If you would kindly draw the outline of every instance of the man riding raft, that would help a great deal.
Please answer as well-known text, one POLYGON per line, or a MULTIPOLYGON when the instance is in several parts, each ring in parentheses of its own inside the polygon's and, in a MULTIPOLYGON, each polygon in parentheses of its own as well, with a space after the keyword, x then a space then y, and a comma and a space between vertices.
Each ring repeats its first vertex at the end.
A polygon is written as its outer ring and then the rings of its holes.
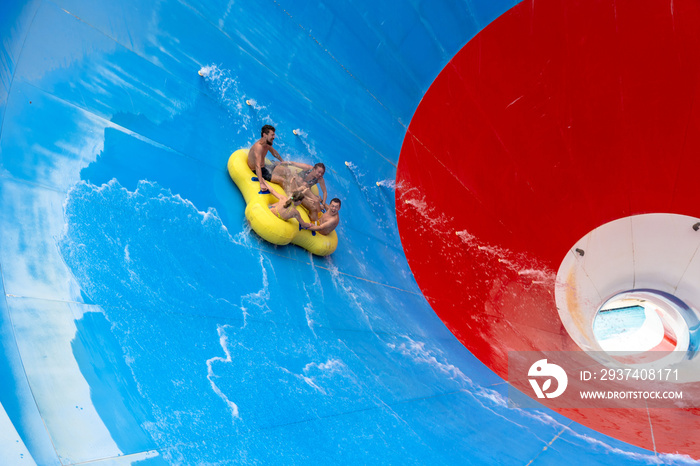
POLYGON ((264 125, 261 130, 261 138, 253 144, 248 153, 247 163, 250 169, 255 172, 260 183, 260 194, 270 193, 280 201, 270 206, 271 211, 281 219, 286 220, 296 217, 302 228, 328 235, 336 228, 339 222, 339 210, 342 202, 337 198, 333 198, 330 204, 326 204, 327 191, 323 177, 325 173, 325 167, 323 163, 317 163, 313 166, 307 164, 283 160, 277 150, 273 148, 273 143, 276 136, 274 127, 270 125, 264 125), (304 222, 295 207, 299 205, 304 206, 309 213, 311 223, 304 222), (292 192, 291 196, 287 197, 275 191, 267 182, 274 183, 285 187, 285 191, 292 192), (266 165, 266 156, 269 151, 279 162, 266 165), (317 184, 323 196, 315 194, 310 188, 317 184), (297 167, 302 171, 291 170, 289 166, 297 167))

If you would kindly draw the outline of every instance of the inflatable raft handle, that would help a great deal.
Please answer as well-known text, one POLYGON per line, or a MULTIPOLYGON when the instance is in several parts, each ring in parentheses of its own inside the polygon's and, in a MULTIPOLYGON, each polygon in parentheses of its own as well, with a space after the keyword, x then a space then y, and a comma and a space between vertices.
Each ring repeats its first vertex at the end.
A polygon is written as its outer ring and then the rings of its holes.
MULTIPOLYGON (((316 232, 315 231, 311 231, 312 236, 316 236, 316 232)), ((300 223, 299 225, 299 230, 300 232, 303 228, 300 223)))
MULTIPOLYGON (((260 194, 268 194, 271 193, 267 190, 261 190, 257 193, 260 194)), ((260 180, 256 177, 251 177, 251 181, 256 182, 257 182, 260 180)))

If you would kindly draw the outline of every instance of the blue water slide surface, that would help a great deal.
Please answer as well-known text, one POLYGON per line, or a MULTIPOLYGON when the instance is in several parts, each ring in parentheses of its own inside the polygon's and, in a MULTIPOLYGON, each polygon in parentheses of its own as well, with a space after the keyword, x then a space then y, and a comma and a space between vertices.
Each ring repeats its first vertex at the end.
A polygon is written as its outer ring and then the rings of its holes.
POLYGON ((397 3, 362 0, 114 0, 6 0, 0 3, 0 265, 3 293, 0 303, 0 464, 73 465, 256 464, 563 464, 575 458, 581 464, 681 464, 690 461, 681 455, 657 455, 597 433, 548 410, 520 410, 507 407, 507 384, 466 350, 435 315, 414 280, 403 253, 395 217, 394 183, 401 145, 413 113, 435 77, 461 47, 516 2, 512 0, 405 0, 397 3), (314 257, 299 247, 270 245, 251 232, 244 217, 245 202, 225 169, 230 154, 255 142, 264 123, 277 127, 276 147, 284 157, 306 163, 325 162, 329 195, 343 199, 338 250, 327 258, 314 257))

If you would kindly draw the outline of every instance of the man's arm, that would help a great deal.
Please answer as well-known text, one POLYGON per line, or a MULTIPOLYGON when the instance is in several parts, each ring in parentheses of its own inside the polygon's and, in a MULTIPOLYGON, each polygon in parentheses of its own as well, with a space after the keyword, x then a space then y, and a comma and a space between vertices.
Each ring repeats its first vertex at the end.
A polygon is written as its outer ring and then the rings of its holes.
POLYGON ((325 205, 327 196, 327 191, 324 179, 325 178, 321 178, 318 183, 323 195, 322 194, 321 206, 325 205))
POLYGON ((319 231, 327 229, 333 230, 337 226, 339 218, 334 218, 328 219, 322 223, 318 225, 310 225, 307 229, 311 231, 319 231))
POLYGON ((270 146, 269 149, 269 150, 272 154, 275 157, 282 162, 284 162, 284 161, 281 156, 278 152, 277 150, 270 146))
POLYGON ((265 181, 262 175, 262 168, 264 165, 265 158, 263 154, 262 154, 260 150, 255 150, 255 162, 256 160, 255 171, 257 176, 260 183, 260 190, 262 191, 269 190, 269 187, 265 181))
POLYGON ((291 161, 287 161, 286 164, 291 165, 295 167, 299 168, 303 170, 308 170, 313 168, 313 166, 307 164, 296 162, 291 161))
POLYGON ((258 178, 260 185, 260 191, 269 191, 269 186, 265 181, 262 176, 261 169, 259 165, 256 165, 256 174, 258 178))

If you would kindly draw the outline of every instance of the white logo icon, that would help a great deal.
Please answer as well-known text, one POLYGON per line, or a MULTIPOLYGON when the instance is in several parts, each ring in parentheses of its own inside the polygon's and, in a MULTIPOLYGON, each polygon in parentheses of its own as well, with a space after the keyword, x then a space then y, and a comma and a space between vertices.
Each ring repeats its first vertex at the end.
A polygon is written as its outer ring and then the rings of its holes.
POLYGON ((555 398, 561 395, 566 389, 568 382, 568 378, 566 373, 559 365, 547 363, 547 359, 542 359, 535 362, 530 368, 528 372, 528 376, 533 377, 548 377, 544 382, 541 387, 536 379, 528 379, 538 398, 555 398), (547 390, 551 387, 552 378, 556 379, 557 383, 557 387, 555 391, 548 393, 547 390))

